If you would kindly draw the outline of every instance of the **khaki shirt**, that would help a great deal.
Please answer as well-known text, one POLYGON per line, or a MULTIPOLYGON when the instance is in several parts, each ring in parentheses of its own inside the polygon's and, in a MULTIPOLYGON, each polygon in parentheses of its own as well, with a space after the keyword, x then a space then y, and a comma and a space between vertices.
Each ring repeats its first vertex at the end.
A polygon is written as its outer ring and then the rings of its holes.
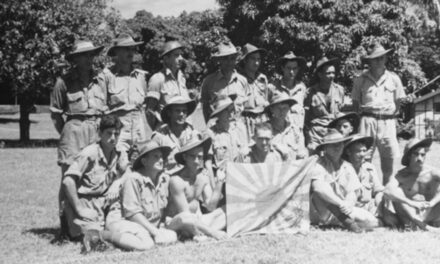
POLYGON ((51 93, 50 102, 50 112, 69 115, 101 115, 107 110, 106 93, 105 88, 101 85, 99 83, 96 77, 91 79, 89 83, 82 83, 79 78, 78 72, 74 69, 63 76, 58 78, 51 93))
POLYGON ((313 86, 309 89, 309 93, 305 101, 305 107, 308 109, 306 115, 306 122, 311 126, 317 125, 322 126, 327 126, 329 122, 335 118, 335 114, 339 113, 344 105, 344 88, 336 83, 332 83, 327 94, 318 91, 318 86, 317 84, 313 86))
POLYGON ((64 175, 74 177, 78 183, 78 194, 84 195, 99 196, 103 195, 114 181, 122 176, 128 166, 128 159, 125 151, 120 152, 116 150, 116 154, 110 162, 106 160, 102 149, 99 143, 94 143, 84 148, 76 157, 64 175))
POLYGON ((147 84, 145 78, 146 72, 135 68, 129 75, 121 75, 114 67, 109 69, 107 68, 103 70, 102 74, 99 75, 99 80, 108 89, 108 105, 110 112, 115 112, 120 110, 129 111, 141 109, 145 101, 147 84))
POLYGON ((129 218, 139 213, 145 216, 148 221, 157 227, 158 227, 164 216, 164 212, 168 203, 169 189, 168 191, 169 183, 169 176, 162 172, 158 177, 156 186, 149 177, 144 176, 137 172, 129 173, 122 186, 121 194, 122 216, 125 218, 129 218))
POLYGON ((266 107, 269 103, 269 93, 268 80, 265 74, 259 73, 255 79, 252 79, 246 76, 245 76, 247 80, 245 89, 245 93, 248 98, 248 104, 250 108, 262 107, 266 107))
POLYGON ((268 163, 281 162, 283 161, 281 156, 277 151, 271 150, 269 152, 266 156, 264 160, 259 160, 255 154, 256 150, 254 148, 256 147, 251 147, 250 151, 246 154, 240 154, 235 160, 235 162, 242 163, 268 163))
POLYGON ((305 151, 304 143, 301 136, 301 129, 294 124, 287 123, 285 127, 282 131, 278 131, 273 128, 273 133, 274 135, 272 139, 272 145, 278 144, 287 147, 288 151, 288 160, 297 160, 297 155, 300 150, 305 151))
POLYGON ((186 85, 186 80, 182 72, 179 69, 177 76, 174 76, 170 69, 164 67, 162 70, 154 74, 150 79, 148 85, 148 93, 155 94, 159 99, 159 103, 161 110, 163 107, 170 98, 177 96, 182 96, 185 98, 189 98, 189 94, 186 85))
POLYGON ((398 113, 398 100, 406 96, 400 78, 394 73, 386 70, 377 82, 375 82, 369 71, 364 72, 363 74, 354 80, 352 95, 353 101, 357 101, 361 109, 366 107, 365 112, 376 114, 383 114, 392 115, 398 113))
POLYGON ((247 149, 247 141, 244 141, 242 136, 240 136, 240 133, 234 122, 231 125, 228 131, 221 130, 215 125, 209 129, 208 133, 212 139, 212 152, 214 156, 215 164, 220 165, 222 161, 232 161, 245 149, 247 149))
POLYGON ((384 191, 384 187, 380 181, 376 170, 373 164, 368 162, 364 162, 361 166, 358 173, 358 177, 361 184, 361 186, 357 204, 356 206, 361 207, 365 204, 369 203, 374 197, 378 193, 384 191))

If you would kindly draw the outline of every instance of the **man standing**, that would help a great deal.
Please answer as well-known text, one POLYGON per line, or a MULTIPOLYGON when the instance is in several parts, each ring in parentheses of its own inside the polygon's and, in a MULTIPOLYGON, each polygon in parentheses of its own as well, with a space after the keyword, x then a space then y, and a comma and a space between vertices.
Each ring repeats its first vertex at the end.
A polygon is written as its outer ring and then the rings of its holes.
POLYGON ((137 142, 142 142, 147 140, 150 136, 152 132, 147 125, 144 107, 147 86, 145 78, 146 72, 138 69, 134 69, 132 65, 134 54, 137 46, 143 44, 143 42, 135 42, 132 37, 127 34, 120 34, 113 42, 113 46, 110 47, 107 54, 114 58, 115 63, 112 67, 104 69, 102 75, 100 75, 100 80, 107 89, 108 93, 108 106, 111 113, 119 117, 123 125, 119 139, 118 146, 121 150, 127 151, 137 142))
POLYGON ((247 100, 245 92, 246 90, 247 81, 245 77, 238 73, 235 69, 237 61, 238 52, 236 48, 232 43, 228 42, 229 43, 220 43, 217 47, 217 51, 211 57, 219 63, 219 69, 205 78, 202 84, 201 91, 201 100, 205 121, 208 121, 209 117, 212 112, 211 106, 217 99, 220 95, 235 97, 234 104, 236 108, 236 115, 240 116, 242 111, 244 101, 247 100))
MULTIPOLYGON (((85 40, 79 40, 74 43, 73 51, 65 57, 72 65, 72 69, 65 75, 58 78, 54 87, 51 93, 50 110, 53 123, 60 136, 58 151, 58 164, 61 168, 62 175, 66 171, 76 155, 86 146, 98 140, 98 124, 100 115, 106 110, 106 92, 98 84, 93 72, 93 59, 104 47, 95 47, 92 42, 85 40), (64 120, 63 115, 68 117, 64 120)), ((67 228, 62 215, 64 197, 60 187, 59 196, 59 208, 61 224, 61 236, 67 235, 67 228)))
POLYGON ((399 148, 396 133, 396 116, 398 113, 400 103, 407 101, 403 86, 399 77, 394 73, 386 70, 387 55, 393 50, 391 49, 385 50, 381 44, 376 44, 369 47, 368 55, 363 58, 368 63, 369 69, 357 78, 354 82, 352 93, 353 103, 355 110, 360 114, 361 118, 359 130, 361 134, 374 137, 374 142, 373 147, 378 149, 380 157, 383 176, 383 183, 386 184, 393 172, 393 168, 394 160, 399 156, 399 148))
POLYGON ((432 143, 432 139, 428 138, 423 140, 417 139, 412 139, 407 144, 401 162, 406 167, 397 172, 395 176, 390 178, 390 180, 386 187, 385 195, 392 200, 397 216, 402 224, 406 226, 413 226, 418 227, 424 230, 434 231, 440 231, 440 199, 440 170, 425 164, 426 155, 432 143))

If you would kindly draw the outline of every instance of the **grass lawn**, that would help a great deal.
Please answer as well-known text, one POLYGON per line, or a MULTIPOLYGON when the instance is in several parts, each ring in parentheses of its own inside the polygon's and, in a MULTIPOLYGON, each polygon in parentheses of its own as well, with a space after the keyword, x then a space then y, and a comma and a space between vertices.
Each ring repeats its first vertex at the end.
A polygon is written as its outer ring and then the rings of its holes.
MULTIPOLYGON (((4 172, 1 178, 0 193, 0 263, 170 263, 439 263, 440 255, 440 235, 424 232, 401 232, 389 230, 382 230, 358 235, 338 230, 320 230, 312 229, 307 236, 297 235, 273 235, 261 236, 255 235, 218 242, 210 241, 202 243, 188 242, 165 247, 158 247, 143 253, 125 252, 115 249, 104 252, 96 252, 85 256, 80 254, 81 244, 69 242, 60 245, 55 239, 58 229, 57 206, 56 200, 60 177, 60 171, 56 164, 56 148, 35 148, 31 149, 13 148, 0 149, 0 156, 4 172)), ((428 157, 428 164, 439 164, 440 144, 436 143, 428 157)))

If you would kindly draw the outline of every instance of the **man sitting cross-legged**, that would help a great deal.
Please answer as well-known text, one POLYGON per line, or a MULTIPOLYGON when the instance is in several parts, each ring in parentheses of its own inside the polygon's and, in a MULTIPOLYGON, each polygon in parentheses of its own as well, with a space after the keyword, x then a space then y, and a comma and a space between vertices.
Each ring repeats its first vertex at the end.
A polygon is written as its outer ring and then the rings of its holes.
POLYGON ((224 180, 217 177, 217 181, 212 189, 207 171, 203 167, 204 158, 207 154, 211 144, 211 138, 207 137, 203 138, 200 134, 194 133, 192 137, 186 142, 182 142, 183 146, 179 152, 175 154, 175 160, 184 166, 183 168, 173 174, 170 181, 170 202, 167 211, 167 228, 174 230, 180 234, 184 238, 200 235, 204 235, 218 239, 226 238, 226 233, 222 231, 226 226, 226 217, 224 209, 216 207, 222 196, 221 191, 224 180), (201 215, 200 201, 211 213, 201 215))
POLYGON ((424 230, 434 231, 439 231, 440 221, 440 170, 425 164, 426 155, 432 143, 432 139, 428 138, 423 140, 417 139, 412 139, 407 144, 401 162, 406 167, 398 171, 396 175, 392 177, 386 186, 385 195, 392 200, 397 216, 403 225, 411 227, 418 227, 424 230))
POLYGON ((329 129, 327 135, 323 138, 323 142, 317 147, 317 150, 322 150, 324 154, 317 162, 317 164, 309 171, 311 179, 311 208, 310 217, 312 224, 323 225, 342 225, 351 231, 356 232, 361 232, 363 228, 372 228, 378 226, 379 222, 372 214, 363 209, 355 207, 357 199, 357 191, 362 187, 352 165, 342 159, 344 143, 351 138, 345 137, 334 129, 329 129))
POLYGON ((260 123, 255 125, 254 139, 255 143, 250 147, 250 151, 245 155, 241 154, 235 158, 234 162, 245 163, 266 163, 279 162, 284 161, 280 153, 272 148, 271 141, 273 137, 272 128, 269 123, 260 123))
POLYGON ((100 141, 84 148, 76 157, 64 175, 62 186, 67 198, 65 213, 68 224, 69 234, 71 238, 77 238, 84 234, 84 232, 90 229, 101 230, 104 228, 104 213, 108 204, 118 196, 120 185, 120 177, 125 171, 128 165, 128 160, 125 151, 117 151, 116 146, 122 125, 119 119, 114 116, 108 115, 101 118, 99 130, 100 141))

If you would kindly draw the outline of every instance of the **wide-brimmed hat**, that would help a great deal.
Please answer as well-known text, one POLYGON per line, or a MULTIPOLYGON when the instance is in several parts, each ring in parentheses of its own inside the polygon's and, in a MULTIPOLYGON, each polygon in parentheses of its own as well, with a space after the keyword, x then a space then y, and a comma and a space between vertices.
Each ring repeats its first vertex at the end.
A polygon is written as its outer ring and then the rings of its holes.
POLYGON ((242 55, 240 56, 239 61, 240 61, 244 60, 247 56, 253 53, 259 52, 259 53, 263 54, 267 52, 267 50, 266 49, 258 48, 251 44, 247 43, 242 47, 241 52, 242 50, 242 55))
POLYGON ((227 56, 235 54, 238 54, 239 50, 230 42, 222 42, 215 48, 215 52, 210 56, 213 58, 218 58, 227 56))
POLYGON ((141 160, 144 155, 148 153, 157 149, 158 149, 162 151, 163 159, 166 160, 166 158, 169 154, 171 151, 171 147, 167 146, 160 145, 156 140, 149 140, 144 142, 137 144, 137 149, 139 150, 139 154, 138 156, 133 163, 132 167, 134 171, 135 170, 139 169, 141 166, 141 160))
POLYGON ((393 49, 385 49, 380 43, 376 43, 371 45, 367 48, 367 55, 363 57, 364 60, 368 60, 373 59, 384 56, 385 55, 393 51, 393 49))
POLYGON ((251 117, 260 115, 264 113, 265 112, 265 108, 262 106, 251 107, 246 105, 245 106, 241 114, 244 116, 249 116, 251 117))
POLYGON ((183 154, 197 147, 202 146, 205 157, 207 155, 212 142, 212 139, 207 135, 203 135, 197 132, 193 132, 191 136, 192 137, 184 138, 181 142, 181 149, 174 156, 177 163, 184 165, 184 163, 183 154))
POLYGON ((327 127, 330 128, 336 128, 337 124, 342 120, 346 120, 350 122, 354 129, 357 130, 359 126, 360 122, 360 118, 358 114, 354 112, 348 112, 346 113, 338 113, 336 114, 336 118, 329 123, 327 127))
POLYGON ((323 148, 324 146, 334 144, 347 142, 347 141, 351 140, 352 136, 344 137, 340 132, 335 129, 328 129, 328 131, 326 135, 323 138, 321 142, 322 143, 318 145, 316 149, 319 150, 323 148))
POLYGON ((285 55, 281 57, 277 60, 278 64, 280 67, 287 61, 297 61, 299 66, 302 68, 305 68, 306 66, 306 60, 305 58, 300 56, 296 56, 293 52, 294 51, 288 51, 285 55))
POLYGON ((120 34, 117 38, 113 40, 112 45, 107 52, 107 55, 110 56, 114 56, 114 52, 115 48, 122 47, 131 47, 140 45, 144 43, 143 41, 136 42, 130 35, 123 33, 124 34, 120 34))
POLYGON ((289 96, 287 93, 281 92, 276 92, 271 98, 269 102, 269 105, 265 107, 265 112, 269 112, 272 105, 273 106, 277 104, 284 103, 290 104, 288 105, 291 106, 297 103, 297 101, 289 96))
POLYGON ((344 147, 344 151, 345 150, 351 145, 357 142, 361 142, 361 143, 365 144, 366 148, 369 149, 372 147, 374 140, 374 138, 370 136, 367 136, 359 134, 355 134, 350 136, 351 139, 348 141, 344 147))
POLYGON ((432 139, 431 138, 427 138, 423 139, 413 138, 406 144, 404 151, 404 153, 401 160, 401 164, 405 166, 409 166, 409 161, 411 153, 414 150, 421 147, 425 148, 429 148, 430 147, 432 143, 432 139))
POLYGON ((189 98, 181 96, 174 96, 167 100, 165 105, 160 114, 163 122, 168 124, 169 123, 169 119, 168 112, 173 105, 186 105, 187 107, 187 116, 190 116, 195 110, 197 105, 196 101, 192 100, 189 98))
POLYGON ((174 50, 179 49, 185 48, 184 47, 180 42, 176 41, 169 41, 165 43, 162 49, 162 53, 161 53, 160 57, 162 57, 174 50))
POLYGON ((228 96, 224 96, 224 97, 217 98, 217 100, 213 103, 213 107, 212 108, 213 112, 211 113, 209 118, 211 119, 213 118, 220 113, 225 110, 230 106, 234 104, 233 100, 228 96))
POLYGON ((323 57, 317 61, 315 69, 315 73, 319 72, 322 68, 328 65, 332 65, 336 67, 339 63, 340 62, 338 58, 336 58, 328 59, 327 57, 323 57))
POLYGON ((87 40, 76 40, 73 45, 72 50, 72 51, 68 54, 64 57, 68 60, 71 60, 73 56, 83 53, 91 52, 94 55, 96 55, 103 50, 104 46, 101 46, 95 47, 91 41, 87 40))

